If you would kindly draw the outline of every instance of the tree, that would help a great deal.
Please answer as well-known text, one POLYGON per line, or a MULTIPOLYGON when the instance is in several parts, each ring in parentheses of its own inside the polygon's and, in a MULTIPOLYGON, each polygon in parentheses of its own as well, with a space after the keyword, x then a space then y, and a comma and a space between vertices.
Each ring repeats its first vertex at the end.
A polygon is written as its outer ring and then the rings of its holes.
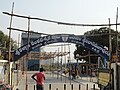
MULTIPOLYGON (((6 48, 8 51, 9 45, 9 37, 6 35, 1 31, 0 32, 0 47, 2 48, 6 48)), ((14 41, 11 37, 11 49, 14 50, 15 50, 17 45, 16 41, 14 41)))
POLYGON ((1 30, 0 32, 0 47, 3 47, 4 46, 3 42, 4 44, 4 34, 1 30))
MULTIPOLYGON (((9 37, 6 35, 1 31, 0 32, 0 50, 2 53, 3 55, 3 51, 4 52, 8 51, 9 47, 9 37)), ((16 41, 14 41, 11 37, 11 50, 13 50, 17 49, 17 45, 16 41)), ((4 57, 2 56, 0 55, 0 57, 4 57)))
MULTIPOLYGON (((109 51, 109 28, 105 27, 100 27, 102 28, 92 30, 90 31, 85 32, 84 35, 86 35, 86 38, 97 43, 97 44, 102 46, 103 47, 107 47, 109 51)), ((95 53, 89 50, 84 47, 81 45, 76 45, 76 49, 77 48, 74 52, 74 57, 76 60, 76 54, 80 54, 78 55, 83 56, 88 55, 88 52, 90 51, 90 54, 95 54, 95 53)), ((116 51, 116 34, 117 32, 112 29, 111 29, 112 43, 112 53, 115 53, 116 51)), ((92 56, 90 57, 93 63, 96 63, 96 60, 98 56, 92 56)), ((79 60, 84 59, 86 61, 88 61, 89 58, 87 57, 78 58, 81 59, 79 60)))

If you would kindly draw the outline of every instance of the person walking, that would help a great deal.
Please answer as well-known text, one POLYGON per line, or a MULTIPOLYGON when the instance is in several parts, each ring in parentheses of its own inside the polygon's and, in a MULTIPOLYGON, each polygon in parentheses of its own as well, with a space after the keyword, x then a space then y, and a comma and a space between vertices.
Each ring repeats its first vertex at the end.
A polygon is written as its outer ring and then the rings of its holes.
POLYGON ((33 78, 36 82, 36 90, 44 90, 44 86, 45 76, 44 71, 46 71, 42 68, 40 68, 40 72, 36 73, 32 75, 32 80, 33 78))

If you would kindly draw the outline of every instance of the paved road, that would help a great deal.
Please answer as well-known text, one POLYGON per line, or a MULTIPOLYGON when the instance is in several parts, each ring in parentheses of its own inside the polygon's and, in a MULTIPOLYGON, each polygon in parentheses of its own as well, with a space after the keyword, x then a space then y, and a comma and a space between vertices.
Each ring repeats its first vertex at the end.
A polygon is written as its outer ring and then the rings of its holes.
MULTIPOLYGON (((74 80, 69 80, 68 78, 64 77, 61 78, 61 75, 54 74, 47 72, 45 74, 46 78, 44 88, 44 90, 50 90, 50 84, 51 86, 51 90, 65 90, 66 87, 66 90, 86 90, 87 86, 88 83, 88 86, 89 90, 92 90, 90 89, 94 86, 92 85, 95 84, 96 88, 98 88, 97 84, 93 83, 89 82, 85 80, 78 79, 74 80)), ((32 71, 29 71, 28 73, 27 71, 27 83, 29 84, 26 84, 26 75, 25 73, 24 77, 22 77, 18 85, 18 86, 15 85, 13 90, 17 90, 15 89, 18 88, 20 90, 26 90, 25 87, 26 89, 26 85, 28 85, 28 90, 37 90, 33 87, 35 86, 35 82, 32 78, 31 80, 31 75, 36 72, 32 71)))

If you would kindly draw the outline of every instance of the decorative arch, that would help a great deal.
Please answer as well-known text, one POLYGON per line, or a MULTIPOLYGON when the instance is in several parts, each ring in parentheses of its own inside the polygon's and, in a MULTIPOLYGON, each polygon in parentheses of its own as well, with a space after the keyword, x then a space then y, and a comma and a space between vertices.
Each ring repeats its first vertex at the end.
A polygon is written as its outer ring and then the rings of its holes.
POLYGON ((29 46, 29 52, 35 49, 36 48, 44 46, 49 44, 58 43, 71 43, 83 45, 84 47, 89 49, 92 50, 92 51, 106 59, 108 59, 110 54, 109 51, 99 45, 98 44, 87 39, 82 35, 83 36, 78 35, 80 36, 72 34, 55 34, 53 35, 49 35, 41 37, 35 40, 30 42, 29 45, 26 44, 14 51, 14 61, 16 61, 20 58, 24 56, 26 53, 27 55, 27 46, 29 46))

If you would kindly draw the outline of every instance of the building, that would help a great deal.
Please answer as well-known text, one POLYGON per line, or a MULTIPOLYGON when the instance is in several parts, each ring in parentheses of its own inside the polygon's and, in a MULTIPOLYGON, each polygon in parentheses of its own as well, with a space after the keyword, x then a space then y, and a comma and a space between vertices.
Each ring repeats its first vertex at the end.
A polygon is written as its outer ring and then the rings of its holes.
MULTIPOLYGON (((22 59, 22 63, 21 61, 22 66, 22 70, 25 70, 27 66, 27 70, 33 71, 38 70, 39 70, 40 66, 40 58, 39 58, 41 50, 39 46, 38 48, 37 48, 30 52, 28 56, 29 56, 27 62, 26 61, 26 54, 22 59), (31 57, 33 58, 30 58, 31 57)), ((26 43, 27 45, 28 40, 27 42, 28 38, 28 33, 22 33, 21 38, 21 46, 25 45, 26 43)), ((31 33, 29 33, 29 40, 30 42, 39 38, 40 36, 41 38, 41 34, 31 33)))

